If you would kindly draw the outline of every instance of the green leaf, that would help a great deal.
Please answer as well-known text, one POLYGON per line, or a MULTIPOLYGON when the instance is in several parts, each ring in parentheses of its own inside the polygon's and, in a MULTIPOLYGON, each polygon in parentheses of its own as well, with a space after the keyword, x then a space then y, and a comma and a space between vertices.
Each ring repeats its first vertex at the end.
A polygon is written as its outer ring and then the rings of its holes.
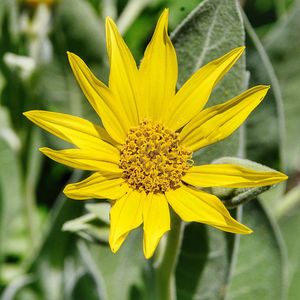
POLYGON ((121 299, 140 299, 144 285, 143 278, 143 273, 147 263, 143 255, 142 244, 142 232, 140 228, 131 232, 126 239, 126 240, 118 252, 113 254, 108 246, 102 245, 100 246, 91 244, 89 248, 95 265, 97 270, 101 271, 103 278, 97 279, 104 282, 108 300, 121 299), (135 297, 132 295, 139 295, 135 297))
POLYGON ((233 277, 226 296, 225 300, 246 300, 250 299, 271 300, 279 300, 284 299, 286 288, 286 271, 285 267, 286 261, 286 255, 285 250, 277 225, 264 208, 257 202, 251 202, 244 207, 243 223, 250 227, 254 232, 250 235, 240 236, 240 241, 239 250, 236 262, 236 267, 233 273, 233 277))
MULTIPOLYGON (((299 288, 300 280, 300 261, 299 257, 300 249, 300 241, 298 237, 300 233, 300 211, 298 206, 298 209, 294 209, 280 219, 279 218, 279 223, 287 249, 288 253, 288 258, 289 278, 288 287, 289 285, 288 295, 288 299, 300 299, 300 292, 299 288)), ((298 188, 298 205, 300 201, 299 187, 298 188)))
POLYGON ((76 233, 83 238, 91 242, 98 243, 104 243, 108 244, 109 224, 109 216, 110 204, 104 202, 100 203, 94 203, 86 204, 86 208, 90 212, 72 220, 67 221, 63 226, 62 230, 71 232, 76 233))
MULTIPOLYGON (((82 204, 75 201, 66 200, 64 196, 60 195, 53 210, 50 215, 44 231, 43 229, 43 241, 39 248, 31 258, 31 262, 28 268, 28 273, 32 274, 34 281, 30 286, 30 290, 38 299, 59 299, 67 287, 65 280, 63 271, 66 266, 66 262, 75 264, 77 252, 75 242, 76 236, 62 231, 61 229, 63 224, 68 220, 74 218, 82 213, 83 208, 82 204)), ((28 291, 29 287, 20 291, 19 290, 20 300, 28 291)), ((80 176, 76 171, 73 180, 78 180, 80 176)), ((71 275, 77 277, 75 270, 71 275)), ((68 277, 69 282, 73 280, 68 277)))
POLYGON ((257 53, 253 48, 249 53, 249 58, 247 61, 251 74, 251 85, 262 84, 260 83, 271 84, 271 89, 265 99, 256 110, 256 113, 250 116, 247 123, 247 154, 250 159, 256 161, 266 164, 276 169, 284 167, 284 158, 283 147, 285 131, 284 130, 284 117, 283 113, 281 92, 275 72, 262 44, 245 15, 244 16, 247 31, 257 51, 257 53))
POLYGON ((284 101, 284 111, 286 123, 286 138, 283 147, 285 153, 287 166, 289 171, 293 172, 300 168, 300 160, 299 117, 300 111, 299 92, 300 66, 297 62, 300 58, 300 41, 297 34, 300 29, 300 21, 299 17, 300 11, 300 2, 295 0, 295 4, 291 7, 287 16, 280 22, 275 27, 266 37, 263 42, 273 65, 278 78, 284 101))
MULTIPOLYGON (((17 150, 18 150, 20 143, 16 135, 10 125, 10 121, 8 116, 8 112, 4 108, 0 107, 0 177, 0 260, 4 259, 9 254, 18 257, 22 256, 26 250, 26 242, 24 239, 24 233, 26 226, 24 216, 22 181, 19 157, 17 150)), ((0 278, 3 280, 7 280, 12 274, 1 272, 5 278, 0 278)))
POLYGON ((182 248, 179 259, 176 271, 176 278, 177 296, 179 300, 197 299, 206 300, 222 299, 223 290, 226 285, 230 260, 230 248, 227 242, 226 235, 222 232, 211 227, 196 223, 191 223, 186 226, 184 233, 182 248))
POLYGON ((82 58, 97 59, 101 59, 101 55, 105 54, 105 45, 103 20, 100 20, 92 6, 88 1, 78 0, 65 0, 58 5, 57 12, 55 16, 55 23, 54 30, 60 33, 54 37, 59 40, 55 40, 56 44, 60 42, 59 48, 70 51, 80 54, 82 58))

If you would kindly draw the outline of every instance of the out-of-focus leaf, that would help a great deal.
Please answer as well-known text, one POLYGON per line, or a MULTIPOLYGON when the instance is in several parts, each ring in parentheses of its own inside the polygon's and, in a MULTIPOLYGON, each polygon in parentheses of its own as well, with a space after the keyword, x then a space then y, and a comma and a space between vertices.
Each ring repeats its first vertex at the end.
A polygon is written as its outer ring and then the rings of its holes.
POLYGON ((10 146, 11 150, 15 152, 20 150, 20 140, 19 138, 13 129, 11 125, 11 122, 9 117, 9 113, 7 109, 3 107, 0 107, 0 139, 4 141, 10 146))
MULTIPOLYGON (((75 242, 76 236, 66 232, 61 231, 62 226, 66 221, 79 216, 82 212, 83 208, 82 204, 71 200, 67 200, 61 195, 58 199, 56 204, 49 218, 47 225, 47 230, 43 232, 44 239, 36 254, 32 259, 32 263, 28 271, 32 275, 35 280, 30 286, 32 288, 31 291, 35 293, 38 298, 47 300, 60 299, 66 287, 64 284, 64 278, 62 270, 64 269, 66 261, 71 260, 76 261, 76 246, 75 242)), ((22 295, 27 292, 25 288, 24 290, 20 291, 20 299, 22 299, 22 295)), ((73 180, 78 180, 80 175, 75 173, 73 180)), ((74 276, 77 276, 74 271, 74 276)))
POLYGON ((91 242, 98 243, 104 243, 108 244, 109 222, 109 215, 110 205, 107 203, 99 203, 95 204, 87 204, 88 210, 90 212, 72 220, 67 221, 63 226, 62 230, 71 232, 76 233, 83 238, 91 242))
POLYGON ((279 220, 279 224, 287 247, 289 264, 288 263, 289 270, 288 295, 288 299, 291 300, 300 298, 300 291, 299 287, 300 281, 300 259, 299 255, 300 251, 300 241, 298 237, 300 233, 300 185, 298 185, 286 195, 287 198, 282 199, 284 206, 284 201, 289 202, 290 208, 285 207, 285 213, 281 214, 281 218, 279 220))
POLYGON ((251 202, 244 207, 244 211, 243 222, 255 232, 251 235, 245 236, 240 236, 240 243, 236 266, 232 279, 227 291, 226 300, 246 300, 250 299, 271 300, 283 300, 286 292, 285 251, 277 226, 263 208, 258 202, 251 202))
MULTIPOLYGON (((144 289, 142 276, 144 271, 146 261, 145 261, 141 247, 142 243, 141 231, 137 230, 131 232, 119 251, 115 254, 112 253, 108 245, 108 228, 106 223, 109 218, 109 205, 105 203, 98 203, 96 204, 87 204, 89 213, 73 220, 69 221, 64 224, 64 230, 73 231, 90 242, 86 244, 82 242, 78 244, 80 254, 82 261, 86 268, 86 271, 93 280, 94 284, 93 288, 100 299, 114 300, 115 299, 130 299, 132 291, 142 293, 143 287, 144 289)), ((86 276, 77 283, 82 285, 82 280, 89 280, 86 276)), ((79 287, 74 287, 74 289, 79 289, 79 287)))
POLYGON ((33 280, 32 276, 30 275, 24 275, 17 278, 11 282, 10 283, 5 289, 1 295, 0 299, 3 300, 11 300, 16 299, 19 290, 23 288, 27 285, 31 283, 33 280))
POLYGON ((80 54, 84 59, 89 58, 90 60, 97 59, 101 59, 101 55, 105 52, 105 45, 103 21, 98 18, 96 12, 88 1, 78 0, 63 0, 57 8, 57 12, 55 20, 55 24, 54 28, 56 32, 59 31, 59 35, 56 35, 57 43, 61 43, 59 49, 66 51, 71 51, 80 54), (63 48, 67 46, 69 48, 63 48))
POLYGON ((300 142, 299 133, 300 121, 299 117, 300 113, 299 88, 300 80, 300 67, 299 63, 295 63, 300 60, 300 40, 298 36, 298 33, 300 29, 300 1, 295 1, 295 5, 291 7, 288 15, 280 22, 275 27, 266 37, 263 41, 278 77, 283 96, 284 104, 284 109, 286 124, 286 138, 284 142, 284 150, 286 157, 288 170, 292 172, 300 169, 300 142))
MULTIPOLYGON (((248 151, 251 159, 257 160, 268 164, 277 168, 278 164, 278 160, 282 159, 280 152, 280 146, 285 158, 285 164, 289 173, 292 173, 300 168, 300 146, 298 130, 300 124, 299 119, 300 107, 298 93, 298 88, 300 80, 300 69, 299 64, 295 63, 300 56, 300 42, 297 36, 300 26, 299 18, 300 8, 300 2, 295 0, 295 3, 290 9, 288 14, 281 20, 275 26, 266 36, 262 41, 273 66, 279 81, 279 86, 273 86, 267 98, 256 113, 250 119, 248 129, 248 151), (283 100, 283 108, 277 95, 276 89, 281 89, 283 100), (285 116, 286 127, 285 136, 281 133, 284 129, 278 126, 284 126, 281 115, 285 116)), ((256 54, 251 54, 249 61, 249 66, 251 70, 252 80, 256 82, 270 83, 270 76, 269 67, 262 63, 261 56, 256 54)))
MULTIPOLYGON (((205 1, 188 16, 177 28, 172 35, 172 39, 177 52, 179 67, 179 85, 181 85, 196 71, 202 66, 210 61, 223 55, 227 52, 234 48, 244 44, 244 31, 242 22, 238 7, 237 1, 231 0, 214 0, 210 1, 205 1)), ((240 93, 246 86, 246 80, 245 61, 242 57, 220 83, 218 84, 208 102, 208 106, 210 106, 221 103, 240 93)), ((198 163, 207 163, 221 156, 236 155, 239 149, 239 134, 237 132, 229 138, 215 145, 210 146, 195 153, 193 159, 198 163)))
POLYGON ((94 293, 98 296, 98 299, 105 300, 107 299, 107 293, 104 280, 101 269, 97 268, 97 265, 93 259, 92 255, 87 246, 83 241, 79 241, 78 246, 79 252, 83 262, 86 267, 87 271, 87 273, 93 280, 94 285, 93 289, 94 293))
POLYGON ((98 270, 102 273, 108 300, 121 299, 140 299, 140 296, 135 298, 131 298, 132 293, 140 293, 143 288, 143 271, 146 266, 146 261, 143 255, 141 230, 139 229, 131 232, 122 246, 115 255, 113 254, 108 246, 102 245, 104 246, 91 245, 89 247, 94 261, 98 270))
MULTIPOLYGON (((0 122, 1 126, 0 131, 0 207, 0 261, 8 254, 17 256, 18 257, 22 255, 26 249, 26 245, 22 239, 22 235, 26 226, 24 222, 24 208, 22 192, 22 181, 19 158, 16 150, 19 146, 19 141, 9 123, 7 111, 0 107, 0 122)), ((4 276, 7 274, 2 274, 0 275, 4 276)))
POLYGON ((200 300, 205 300, 222 299, 224 288, 227 282, 228 270, 230 262, 230 251, 227 247, 226 235, 222 232, 210 227, 196 223, 191 223, 185 227, 183 242, 181 251, 176 271, 177 298, 181 300, 195 299, 200 300))

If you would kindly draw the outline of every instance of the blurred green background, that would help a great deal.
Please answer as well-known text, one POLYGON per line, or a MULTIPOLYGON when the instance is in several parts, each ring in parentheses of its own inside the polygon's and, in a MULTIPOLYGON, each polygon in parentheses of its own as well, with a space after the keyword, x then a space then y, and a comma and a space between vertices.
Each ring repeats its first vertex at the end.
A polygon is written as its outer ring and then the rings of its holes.
MULTIPOLYGON (((39 0, 0 0, 0 294, 3 300, 16 299, 26 300, 45 299, 144 299, 140 291, 147 283, 146 263, 141 254, 139 233, 130 237, 132 246, 138 244, 138 251, 127 248, 112 260, 106 259, 109 252, 107 245, 108 220, 106 204, 100 207, 86 206, 81 202, 65 199, 61 192, 67 182, 80 179, 84 174, 51 161, 39 153, 38 148, 45 145, 57 149, 65 147, 61 141, 37 128, 22 116, 22 112, 34 109, 42 109, 73 114, 98 122, 97 117, 85 100, 71 72, 66 55, 66 50, 78 54, 91 68, 97 76, 106 82, 109 71, 105 45, 104 23, 107 14, 115 20, 137 62, 141 59, 158 17, 165 6, 170 8, 169 33, 202 1, 198 0, 39 0), (64 223, 75 218, 80 218, 84 213, 88 219, 65 225, 65 231, 61 230, 64 223), (112 293, 116 280, 121 291, 112 293), (120 268, 126 269, 126 273, 119 273, 120 268), (77 235, 69 230, 77 231, 77 235)), ((247 54, 246 61, 250 76, 249 85, 271 83, 273 90, 266 103, 256 110, 247 123, 246 157, 274 168, 286 171, 290 178, 286 187, 282 185, 263 195, 262 204, 267 207, 276 235, 280 242, 271 247, 279 247, 282 278, 282 286, 289 300, 300 300, 300 243, 297 239, 300 234, 300 92, 300 3, 296 0, 241 0, 240 3, 245 13, 247 54)), ((211 295, 178 296, 178 299, 254 299, 250 294, 222 296, 219 292, 219 297, 211 295)), ((272 277, 264 278, 269 289, 273 288, 272 277)), ((261 241, 267 241, 271 231, 267 231, 261 241)), ((257 299, 283 299, 279 298, 262 298, 257 299)), ((247 285, 247 275, 243 284, 247 285)))

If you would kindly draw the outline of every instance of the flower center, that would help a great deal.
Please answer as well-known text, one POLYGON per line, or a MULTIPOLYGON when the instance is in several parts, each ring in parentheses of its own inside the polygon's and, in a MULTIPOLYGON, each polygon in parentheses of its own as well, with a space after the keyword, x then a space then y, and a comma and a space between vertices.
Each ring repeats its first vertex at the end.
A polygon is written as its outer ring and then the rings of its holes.
POLYGON ((125 142, 121 150, 120 166, 123 170, 123 177, 132 188, 139 191, 158 193, 164 192, 173 189, 177 189, 181 184, 181 179, 185 172, 193 165, 192 156, 192 152, 179 145, 178 133, 173 132, 159 123, 145 120, 139 126, 130 129, 125 142))

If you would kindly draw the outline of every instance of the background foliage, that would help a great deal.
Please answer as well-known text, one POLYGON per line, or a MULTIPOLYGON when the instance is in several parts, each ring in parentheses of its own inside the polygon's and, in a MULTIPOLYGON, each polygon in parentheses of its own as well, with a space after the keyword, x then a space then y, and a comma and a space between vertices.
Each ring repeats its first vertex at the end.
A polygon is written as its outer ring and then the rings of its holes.
MULTIPOLYGON (((67 62, 66 50, 79 54, 102 80, 107 81, 108 67, 105 46, 104 19, 107 14, 115 19, 137 61, 141 59, 157 18, 164 7, 170 7, 170 31, 179 59, 179 86, 199 67, 235 47, 247 44, 246 54, 218 86, 211 97, 209 105, 223 102, 250 86, 260 83, 271 84, 272 88, 267 97, 242 128, 229 139, 194 154, 194 159, 199 163, 210 162, 223 156, 234 156, 249 159, 286 172, 289 176, 289 181, 274 188, 243 206, 230 211, 256 232, 244 237, 221 232, 200 224, 186 224, 176 272, 177 299, 222 300, 245 300, 250 299, 271 300, 295 300, 300 298, 300 241, 300 149, 299 126, 300 105, 298 87, 300 83, 300 0, 243 0, 188 0, 56 0, 1 0, 0 5, 0 296, 2 300, 117 299, 153 299, 154 271, 159 256, 147 262, 142 254, 140 230, 133 231, 121 249, 115 256, 110 252, 107 242, 109 223, 108 216, 109 204, 92 201, 85 205, 65 198, 61 191, 65 184, 80 179, 84 174, 52 162, 37 152, 42 145, 58 148, 65 146, 62 142, 33 126, 22 116, 22 112, 31 109, 43 109, 74 114, 99 122, 77 86, 67 62)), ((231 191, 225 195, 223 190, 212 190, 224 199, 245 199, 250 192, 246 190, 231 191)), ((261 191, 250 191, 253 195, 261 191)))

